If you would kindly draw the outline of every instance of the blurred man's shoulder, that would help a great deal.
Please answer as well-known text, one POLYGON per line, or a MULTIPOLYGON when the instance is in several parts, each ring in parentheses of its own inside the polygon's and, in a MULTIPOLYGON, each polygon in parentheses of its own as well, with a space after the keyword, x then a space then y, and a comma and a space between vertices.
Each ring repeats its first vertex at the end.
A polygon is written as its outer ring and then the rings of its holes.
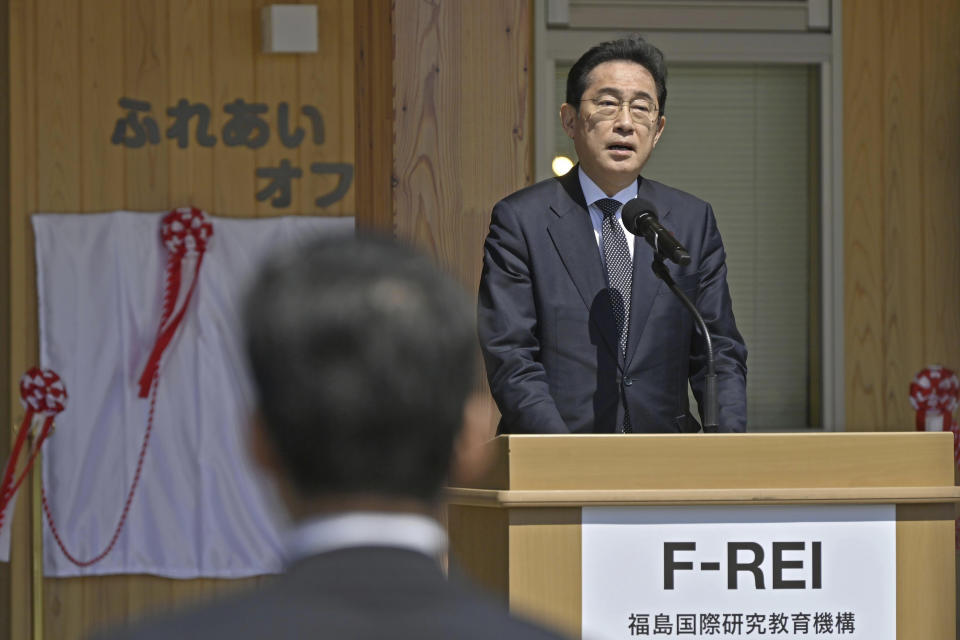
POLYGON ((464 640, 485 640, 491 638, 511 640, 558 640, 562 637, 524 620, 510 616, 504 608, 479 598, 464 599, 455 603, 425 602, 402 611, 380 610, 330 594, 307 602, 282 602, 274 597, 261 594, 259 598, 232 598, 188 611, 152 619, 107 635, 97 636, 95 640, 239 640, 249 639, 290 640, 304 638, 326 638, 366 640, 377 640, 386 637, 396 640, 413 640, 457 638, 464 640))
POLYGON ((180 612, 146 621, 96 640, 238 640, 251 639, 288 640, 303 638, 405 639, 460 638, 467 640, 493 638, 524 640, 554 640, 558 636, 510 615, 505 606, 459 577, 445 579, 436 563, 425 556, 402 550, 355 548, 309 558, 284 575, 275 577, 264 587, 180 612))

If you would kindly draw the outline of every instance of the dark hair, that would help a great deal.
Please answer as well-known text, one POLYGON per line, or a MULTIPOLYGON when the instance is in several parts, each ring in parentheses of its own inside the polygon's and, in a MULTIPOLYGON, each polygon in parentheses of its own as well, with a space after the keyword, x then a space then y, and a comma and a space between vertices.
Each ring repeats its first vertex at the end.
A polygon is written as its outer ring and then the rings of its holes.
POLYGON ((667 68, 661 51, 638 34, 634 34, 615 40, 601 43, 591 48, 578 59, 570 69, 567 77, 566 94, 566 101, 579 111, 580 102, 587 87, 588 76, 595 67, 605 62, 621 60, 634 62, 646 68, 652 76, 656 87, 659 112, 661 116, 665 113, 667 68))
POLYGON ((338 237, 309 242, 300 248, 277 255, 266 263, 248 294, 244 306, 246 345, 267 435, 272 440, 297 490, 306 497, 332 493, 363 493, 435 500, 448 474, 454 439, 462 426, 464 406, 477 368, 472 308, 460 286, 438 270, 430 260, 386 239, 338 237))

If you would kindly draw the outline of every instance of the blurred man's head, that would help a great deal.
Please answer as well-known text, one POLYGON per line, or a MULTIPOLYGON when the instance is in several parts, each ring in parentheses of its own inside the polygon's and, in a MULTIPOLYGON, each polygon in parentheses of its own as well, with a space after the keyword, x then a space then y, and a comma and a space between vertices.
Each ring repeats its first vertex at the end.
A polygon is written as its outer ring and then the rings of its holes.
POLYGON ((473 310, 460 286, 443 274, 427 259, 385 240, 337 237, 312 242, 267 261, 249 293, 244 308, 247 349, 258 394, 260 416, 255 453, 300 500, 383 498, 433 503, 449 473, 455 445, 462 432, 476 366, 473 310))

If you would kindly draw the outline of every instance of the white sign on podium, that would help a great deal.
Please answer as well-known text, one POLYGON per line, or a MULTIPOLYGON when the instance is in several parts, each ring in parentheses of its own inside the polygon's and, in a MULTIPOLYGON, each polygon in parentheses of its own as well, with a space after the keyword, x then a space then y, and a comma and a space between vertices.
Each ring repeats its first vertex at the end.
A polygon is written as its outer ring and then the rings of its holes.
POLYGON ((582 638, 604 640, 636 638, 807 639, 845 638, 869 640, 896 640, 896 550, 895 509, 894 505, 854 505, 820 506, 794 505, 790 506, 616 507, 583 507, 582 512, 582 638))

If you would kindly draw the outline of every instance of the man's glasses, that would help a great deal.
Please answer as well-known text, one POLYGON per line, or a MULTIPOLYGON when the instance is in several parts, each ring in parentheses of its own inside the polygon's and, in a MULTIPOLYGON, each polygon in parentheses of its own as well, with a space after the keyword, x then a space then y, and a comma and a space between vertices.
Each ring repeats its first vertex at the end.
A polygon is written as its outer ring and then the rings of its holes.
POLYGON ((630 101, 621 101, 612 97, 603 96, 594 98, 584 99, 580 102, 591 102, 595 107, 591 115, 601 120, 612 120, 617 118, 624 104, 628 107, 628 112, 635 124, 650 124, 656 121, 658 110, 656 106, 652 101, 641 98, 630 101))

